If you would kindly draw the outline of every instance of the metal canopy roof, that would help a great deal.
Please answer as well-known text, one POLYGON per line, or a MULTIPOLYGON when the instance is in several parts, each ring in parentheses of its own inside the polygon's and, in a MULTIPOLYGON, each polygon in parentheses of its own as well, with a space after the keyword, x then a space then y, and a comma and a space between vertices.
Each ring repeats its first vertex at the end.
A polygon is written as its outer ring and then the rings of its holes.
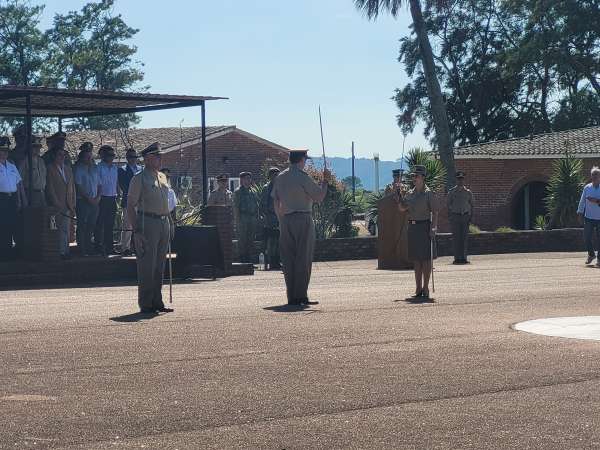
POLYGON ((27 115, 27 98, 30 97, 31 111, 31 116, 38 117, 71 118, 142 112, 147 111, 170 109, 203 105, 205 101, 227 99, 226 97, 192 96, 168 95, 141 93, 130 93, 110 91, 96 91, 38 87, 16 86, 5 85, 0 87, 0 116, 11 117, 23 117, 27 115))

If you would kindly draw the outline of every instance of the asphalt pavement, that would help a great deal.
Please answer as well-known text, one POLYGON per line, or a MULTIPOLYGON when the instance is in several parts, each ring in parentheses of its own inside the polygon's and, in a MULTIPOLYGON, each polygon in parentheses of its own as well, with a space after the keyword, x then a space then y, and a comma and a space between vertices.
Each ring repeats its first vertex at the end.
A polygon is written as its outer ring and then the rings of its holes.
POLYGON ((148 319, 136 316, 136 286, 125 286, 9 291, 0 292, 0 449, 136 449, 264 448, 269 449, 345 448, 459 449, 600 449, 600 341, 547 337, 513 330, 517 322, 550 317, 600 315, 600 269, 585 266, 583 253, 473 256, 471 266, 452 266, 448 257, 436 262, 434 303, 414 304, 406 301, 414 289, 412 271, 376 271, 376 261, 351 261, 314 264, 310 296, 321 303, 306 310, 287 310, 282 273, 260 271, 253 276, 176 284, 173 291, 175 312, 148 319))

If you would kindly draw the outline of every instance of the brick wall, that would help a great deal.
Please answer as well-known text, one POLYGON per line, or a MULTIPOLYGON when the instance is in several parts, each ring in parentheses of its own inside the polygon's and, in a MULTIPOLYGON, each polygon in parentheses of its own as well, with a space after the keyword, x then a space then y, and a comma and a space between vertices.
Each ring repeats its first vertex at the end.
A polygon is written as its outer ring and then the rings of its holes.
MULTIPOLYGON (((473 222, 485 230, 493 230, 500 226, 511 226, 513 221, 512 212, 512 202, 522 187, 533 181, 547 182, 552 173, 552 166, 555 159, 508 159, 504 160, 490 159, 456 159, 457 170, 462 170, 466 172, 465 184, 474 192, 475 206, 473 222)), ((600 165, 600 160, 586 159, 584 163, 584 175, 588 180, 590 170, 593 165, 600 165)), ((448 226, 444 224, 440 229, 446 231, 448 226)), ((447 220, 447 211, 442 214, 447 220)))
MULTIPOLYGON (((237 177, 241 171, 249 171, 253 173, 255 181, 259 182, 264 167, 274 166, 282 168, 287 167, 288 154, 284 151, 250 138, 235 130, 222 136, 207 140, 207 171, 209 177, 215 177, 222 173, 226 173, 233 177, 237 177)), ((181 175, 192 176, 193 182, 193 197, 196 201, 202 197, 202 175, 201 144, 185 147, 181 153, 177 150, 171 151, 163 156, 163 166, 168 167, 172 170, 172 176, 177 177, 181 175)))
MULTIPOLYGON (((579 229, 562 229, 560 230, 538 231, 520 231, 512 233, 491 233, 472 234, 469 238, 469 254, 477 254, 525 253, 536 252, 559 252, 584 251, 583 231, 579 229)), ((315 261, 330 261, 364 259, 372 259, 377 258, 377 237, 360 237, 345 239, 332 239, 317 241, 315 251, 315 261)), ((452 256, 452 234, 441 234, 437 236, 438 252, 439 256, 452 256)))

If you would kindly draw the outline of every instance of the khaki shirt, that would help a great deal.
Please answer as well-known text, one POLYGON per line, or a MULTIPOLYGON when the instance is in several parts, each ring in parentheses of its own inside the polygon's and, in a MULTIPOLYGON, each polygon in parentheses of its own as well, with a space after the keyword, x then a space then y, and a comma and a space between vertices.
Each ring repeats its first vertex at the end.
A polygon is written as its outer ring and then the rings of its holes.
POLYGON ((271 194, 274 199, 281 202, 283 209, 283 214, 285 215, 297 212, 312 212, 312 206, 314 201, 318 199, 321 194, 321 188, 306 172, 293 165, 287 169, 280 173, 275 180, 274 186, 271 194))
MULTIPOLYGON (((33 169, 32 174, 32 189, 35 191, 44 191, 46 186, 47 169, 45 163, 41 157, 37 156, 32 156, 32 165, 33 169)), ((21 162, 19 169, 23 183, 24 189, 29 190, 29 162, 27 158, 21 162)))
POLYGON ((223 206, 232 206, 233 204, 232 196, 232 192, 227 189, 223 191, 217 189, 209 193, 209 197, 207 203, 210 206, 216 206, 214 205, 223 206))
POLYGON ((433 192, 426 187, 423 192, 418 192, 414 189, 410 190, 405 197, 404 202, 408 207, 408 216, 409 220, 421 221, 424 220, 430 220, 432 213, 437 213, 437 203, 433 192))
POLYGON ((160 215, 168 215, 169 211, 168 204, 169 186, 165 175, 160 172, 154 173, 148 170, 144 169, 133 177, 130 184, 128 192, 128 205, 132 205, 137 208, 137 212, 143 212, 160 215))
POLYGON ((456 186, 449 191, 447 199, 449 213, 454 214, 472 214, 473 208, 473 196, 472 192, 468 189, 464 188, 458 188, 456 186))

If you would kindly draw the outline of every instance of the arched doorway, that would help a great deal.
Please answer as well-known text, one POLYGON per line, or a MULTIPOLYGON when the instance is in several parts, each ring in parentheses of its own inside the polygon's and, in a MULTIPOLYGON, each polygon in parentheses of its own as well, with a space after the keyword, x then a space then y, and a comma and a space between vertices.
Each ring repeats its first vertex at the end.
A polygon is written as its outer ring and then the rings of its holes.
POLYGON ((520 188, 514 196, 512 202, 512 228, 525 230, 534 228, 535 220, 537 216, 542 216, 547 214, 547 210, 545 202, 547 183, 542 181, 531 181, 520 188))

